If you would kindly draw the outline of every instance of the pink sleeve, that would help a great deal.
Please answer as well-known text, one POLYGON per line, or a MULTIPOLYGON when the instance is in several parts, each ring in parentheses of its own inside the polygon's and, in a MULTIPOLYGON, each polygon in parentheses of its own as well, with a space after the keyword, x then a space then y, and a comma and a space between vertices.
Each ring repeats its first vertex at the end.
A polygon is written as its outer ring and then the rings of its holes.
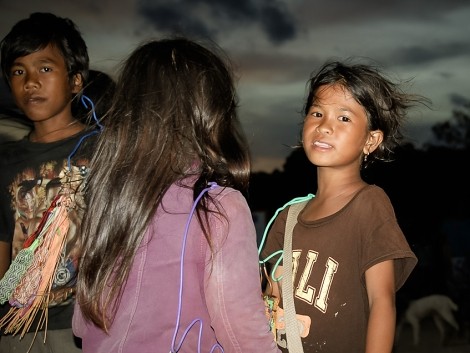
POLYGON ((228 234, 227 233, 227 224, 223 222, 213 222, 212 237, 215 252, 212 262, 208 259, 208 265, 205 274, 206 301, 211 319, 211 325, 214 330, 218 341, 224 349, 224 353, 280 352, 268 327, 268 323, 264 313, 264 306, 261 296, 261 287, 258 269, 258 258, 255 229, 250 210, 244 198, 239 192, 233 191, 225 195, 220 201, 229 219, 228 234))

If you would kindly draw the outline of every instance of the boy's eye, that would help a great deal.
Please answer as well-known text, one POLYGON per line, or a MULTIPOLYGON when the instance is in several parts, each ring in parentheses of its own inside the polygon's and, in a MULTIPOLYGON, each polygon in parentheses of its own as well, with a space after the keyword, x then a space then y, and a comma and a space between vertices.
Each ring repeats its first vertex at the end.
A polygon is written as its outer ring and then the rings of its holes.
POLYGON ((44 67, 39 71, 44 72, 51 72, 52 70, 52 69, 48 67, 44 67))
POLYGON ((17 76, 22 75, 24 71, 20 69, 15 69, 17 70, 12 70, 12 71, 11 75, 13 76, 17 76))
POLYGON ((338 119, 343 122, 347 122, 352 121, 348 118, 350 117, 344 116, 340 116, 338 119))

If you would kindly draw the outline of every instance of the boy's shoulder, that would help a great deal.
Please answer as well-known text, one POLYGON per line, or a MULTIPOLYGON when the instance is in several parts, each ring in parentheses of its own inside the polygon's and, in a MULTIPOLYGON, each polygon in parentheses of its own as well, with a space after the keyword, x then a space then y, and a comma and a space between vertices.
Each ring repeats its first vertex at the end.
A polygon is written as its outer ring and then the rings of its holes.
POLYGON ((18 117, 0 112, 0 143, 11 141, 17 141, 27 136, 32 129, 32 125, 27 122, 25 118, 18 117))
POLYGON ((45 162, 51 160, 58 160, 70 158, 91 158, 95 146, 97 134, 96 130, 85 130, 73 136, 61 140, 48 143, 39 143, 31 142, 27 137, 16 141, 11 141, 0 143, 0 165, 4 166, 22 164, 33 164, 45 162))
POLYGON ((0 142, 0 164, 8 164, 7 162, 11 159, 18 159, 18 157, 22 154, 21 151, 23 150, 23 146, 25 145, 27 138, 23 138, 21 139, 9 140, 0 142))

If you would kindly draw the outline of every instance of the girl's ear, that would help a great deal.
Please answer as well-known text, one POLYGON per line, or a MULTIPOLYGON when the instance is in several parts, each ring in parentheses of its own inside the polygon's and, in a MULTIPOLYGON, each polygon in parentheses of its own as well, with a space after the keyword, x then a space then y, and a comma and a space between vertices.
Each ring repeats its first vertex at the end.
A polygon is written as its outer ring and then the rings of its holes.
POLYGON ((368 138, 365 144, 363 150, 364 155, 368 155, 378 148, 381 143, 382 143, 383 139, 383 132, 380 130, 373 130, 375 131, 370 131, 369 134, 368 138))
POLYGON ((83 79, 81 74, 79 73, 78 73, 74 75, 72 81, 72 93, 77 93, 81 91, 83 87, 83 79))

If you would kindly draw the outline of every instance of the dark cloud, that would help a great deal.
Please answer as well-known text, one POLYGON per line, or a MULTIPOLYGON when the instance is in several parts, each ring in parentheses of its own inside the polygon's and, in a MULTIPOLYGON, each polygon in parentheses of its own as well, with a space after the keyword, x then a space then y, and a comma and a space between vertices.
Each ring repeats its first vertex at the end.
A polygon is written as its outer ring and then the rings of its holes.
POLYGON ((298 8, 302 11, 296 15, 303 18, 309 19, 311 28, 321 28, 326 25, 348 23, 349 25, 355 23, 362 23, 367 20, 371 23, 390 19, 404 21, 411 19, 415 21, 422 20, 434 21, 437 19, 442 19, 446 13, 460 9, 464 9, 468 7, 468 0, 412 0, 414 1, 404 0, 387 1, 365 0, 348 1, 342 0, 330 0, 326 1, 302 1, 298 8))
POLYGON ((258 26, 273 44, 280 44, 287 40, 294 38, 296 33, 295 21, 284 4, 273 0, 254 1, 250 0, 187 0, 175 1, 167 0, 163 1, 142 0, 138 1, 138 13, 156 29, 161 31, 182 33, 194 36, 210 37, 217 39, 228 28, 242 28, 248 26, 258 26))
POLYGON ((207 37, 211 36, 209 28, 201 21, 196 18, 187 16, 187 14, 184 10, 184 6, 180 3, 173 5, 170 3, 160 4, 155 4, 150 0, 144 0, 139 3, 138 11, 146 21, 150 23, 155 29, 164 31, 177 32, 192 33, 193 35, 207 37))
POLYGON ((260 18, 262 27, 265 29, 270 39, 275 43, 281 43, 287 40, 294 38, 296 33, 296 29, 294 25, 294 21, 283 4, 272 1, 270 2, 262 9, 260 18))
POLYGON ((205 3, 207 7, 210 7, 214 14, 220 18, 226 20, 241 21, 245 22, 252 21, 256 20, 259 15, 259 12, 257 6, 254 6, 253 1, 249 0, 224 0, 220 1, 216 0, 204 0, 194 1, 188 0, 187 3, 194 4, 198 2, 205 3))
POLYGON ((452 105, 458 108, 464 107, 468 107, 470 104, 470 99, 467 95, 466 97, 460 94, 455 93, 451 93, 449 96, 452 105))
POLYGON ((384 63, 388 61, 392 64, 407 65, 415 66, 416 65, 429 63, 448 58, 453 58, 470 54, 470 43, 462 42, 452 42, 454 43, 449 43, 430 45, 427 46, 419 45, 410 46, 405 48, 397 48, 388 60, 384 60, 384 63))

